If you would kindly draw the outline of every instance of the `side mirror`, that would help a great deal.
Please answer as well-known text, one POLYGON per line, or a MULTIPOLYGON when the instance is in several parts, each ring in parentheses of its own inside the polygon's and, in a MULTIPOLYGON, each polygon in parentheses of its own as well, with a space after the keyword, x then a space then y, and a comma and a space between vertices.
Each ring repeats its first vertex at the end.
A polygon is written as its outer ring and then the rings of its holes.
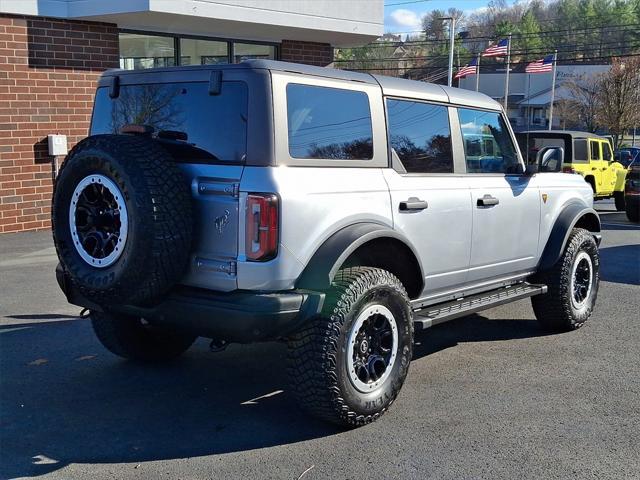
POLYGON ((539 172, 557 172, 561 171, 564 160, 564 147, 548 146, 543 148, 537 153, 536 162, 539 172))

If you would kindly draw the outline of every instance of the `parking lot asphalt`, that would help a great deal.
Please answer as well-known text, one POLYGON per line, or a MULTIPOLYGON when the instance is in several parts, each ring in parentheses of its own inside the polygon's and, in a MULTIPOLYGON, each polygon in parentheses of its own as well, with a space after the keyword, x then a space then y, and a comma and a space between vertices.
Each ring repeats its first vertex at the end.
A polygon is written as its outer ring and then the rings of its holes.
POLYGON ((167 366, 139 366, 114 357, 98 343, 87 320, 78 318, 79 309, 67 304, 54 279, 56 259, 49 232, 0 235, 0 478, 42 477, 56 479, 90 478, 183 479, 271 478, 294 479, 347 478, 486 478, 605 479, 640 478, 640 226, 629 224, 623 214, 614 212, 611 202, 597 202, 603 221, 601 285, 595 314, 585 327, 575 332, 548 336, 538 328, 529 301, 520 301, 429 329, 416 337, 415 355, 406 384, 391 410, 376 423, 354 430, 342 430, 310 418, 296 410, 285 375, 285 347, 279 344, 233 345, 221 353, 209 353, 207 341, 201 339, 179 361, 167 366))

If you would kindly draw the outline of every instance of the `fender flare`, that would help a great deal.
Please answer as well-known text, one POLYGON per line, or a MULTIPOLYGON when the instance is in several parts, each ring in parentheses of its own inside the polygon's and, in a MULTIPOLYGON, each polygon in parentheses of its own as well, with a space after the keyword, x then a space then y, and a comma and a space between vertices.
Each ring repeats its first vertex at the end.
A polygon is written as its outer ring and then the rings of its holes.
POLYGON ((379 238, 387 238, 398 240, 410 249, 416 259, 423 279, 423 270, 420 258, 412 244, 401 234, 385 225, 374 223, 357 223, 343 228, 332 235, 318 248, 296 282, 296 288, 314 290, 323 290, 329 288, 333 279, 341 266, 351 254, 361 246, 372 240, 379 238))
POLYGON ((568 240, 570 233, 577 223, 588 214, 591 218, 591 222, 595 218, 596 223, 592 223, 591 232, 600 232, 601 228, 599 216, 594 209, 578 203, 572 203, 565 206, 557 218, 554 224, 544 249, 538 266, 538 270, 546 270, 551 268, 560 258, 568 240))

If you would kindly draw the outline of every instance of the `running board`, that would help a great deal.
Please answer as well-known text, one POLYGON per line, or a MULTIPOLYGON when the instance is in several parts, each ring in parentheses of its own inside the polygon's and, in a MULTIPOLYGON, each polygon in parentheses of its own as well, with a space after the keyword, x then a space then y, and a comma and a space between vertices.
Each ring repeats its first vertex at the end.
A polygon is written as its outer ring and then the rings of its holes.
POLYGON ((438 324, 497 306, 547 292, 547 286, 524 283, 517 284, 503 287, 497 289, 448 302, 423 308, 415 311, 414 327, 416 331, 424 330, 438 324))

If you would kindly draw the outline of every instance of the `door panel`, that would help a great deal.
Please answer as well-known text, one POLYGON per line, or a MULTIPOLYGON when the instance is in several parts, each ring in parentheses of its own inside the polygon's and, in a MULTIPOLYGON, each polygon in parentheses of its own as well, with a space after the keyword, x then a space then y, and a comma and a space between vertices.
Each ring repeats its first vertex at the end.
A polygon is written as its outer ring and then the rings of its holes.
POLYGON ((586 172, 586 176, 591 176, 595 179, 596 193, 600 194, 603 189, 603 184, 602 179, 603 177, 601 167, 602 169, 601 153, 600 146, 600 142, 591 139, 590 144, 590 162, 589 164, 590 170, 586 172))
POLYGON ((467 281, 472 282, 489 279, 532 269, 536 263, 539 238, 540 212, 540 196, 535 177, 515 176, 502 176, 468 175, 467 180, 471 194, 473 214, 473 225, 470 266, 467 281))
POLYGON ((423 263, 425 286, 423 294, 428 295, 465 283, 469 263, 472 219, 469 189, 462 177, 455 176, 402 175, 388 168, 384 172, 390 191, 394 224, 394 228, 412 240, 423 263), (401 203, 415 198, 408 206, 413 205, 421 209, 413 210, 409 209, 401 210, 401 203), (420 204, 419 201, 425 201, 427 206, 420 204))

